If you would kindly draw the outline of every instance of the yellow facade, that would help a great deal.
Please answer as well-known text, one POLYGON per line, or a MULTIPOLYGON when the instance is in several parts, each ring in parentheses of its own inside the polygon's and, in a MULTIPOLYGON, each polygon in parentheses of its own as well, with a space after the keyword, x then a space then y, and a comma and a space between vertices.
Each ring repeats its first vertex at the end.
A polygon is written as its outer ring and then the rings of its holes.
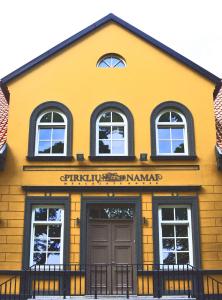
MULTIPOLYGON (((154 263, 152 196, 198 196, 199 208, 199 223, 201 268, 208 270, 222 270, 222 174, 217 170, 214 150, 215 140, 215 124, 213 106, 213 92, 216 84, 179 61, 114 22, 110 22, 92 32, 11 81, 7 83, 10 93, 10 106, 8 128, 8 152, 4 171, 0 173, 0 270, 19 270, 23 268, 22 255, 28 241, 24 241, 24 217, 26 196, 70 196, 71 202, 70 227, 70 256, 69 263, 80 263, 80 227, 74 220, 83 218, 80 213, 82 195, 91 196, 110 196, 110 190, 86 191, 89 186, 119 187, 123 185, 132 187, 129 191, 119 189, 112 191, 113 196, 141 196, 142 216, 148 221, 142 225, 142 261, 146 264, 154 263), (46 101, 57 101, 65 105, 73 114, 73 137, 72 152, 75 159, 77 153, 83 153, 85 158, 83 162, 75 160, 71 161, 27 161, 30 116, 35 108, 46 101), (132 161, 92 161, 88 158, 90 154, 90 120, 92 113, 97 106, 108 101, 117 101, 128 107, 134 117, 134 143, 136 160, 132 161), (150 159, 151 151, 151 131, 150 116, 155 107, 164 101, 177 101, 189 109, 193 117, 196 155, 196 160, 179 160, 155 161, 150 159), (111 182, 94 183, 85 181, 64 183, 60 178, 65 175, 80 174, 102 174, 107 172, 116 172, 120 174, 160 174, 162 179, 157 182, 111 182), (117 53, 126 60, 126 68, 96 68, 98 59, 106 53, 117 53), (155 187, 153 191, 138 191, 137 185, 155 187), (57 191, 46 189, 51 186, 67 187, 67 190, 57 191), (23 190, 23 186, 28 187, 42 186, 40 191, 23 190), (148 153, 148 161, 140 161, 140 153, 148 153), (86 188, 83 192, 68 189, 76 186, 86 188), (200 191, 192 190, 192 186, 200 186, 200 191), (158 186, 167 188, 158 191, 158 186), (166 190, 173 185, 174 190, 166 190), (185 188, 177 190, 177 185, 185 188), (191 187, 187 192, 185 186, 191 187)), ((5 281, 9 276, 1 272, 1 282, 5 281)))

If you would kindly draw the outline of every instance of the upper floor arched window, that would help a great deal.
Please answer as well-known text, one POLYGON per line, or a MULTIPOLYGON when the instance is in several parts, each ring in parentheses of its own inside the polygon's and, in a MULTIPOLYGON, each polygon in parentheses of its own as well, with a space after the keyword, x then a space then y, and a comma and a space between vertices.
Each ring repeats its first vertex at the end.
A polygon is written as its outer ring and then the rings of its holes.
POLYGON ((64 105, 58 102, 54 101, 48 101, 37 106, 32 113, 30 120, 29 136, 28 159, 33 160, 68 160, 72 159, 72 117, 71 113, 68 108, 64 105))
POLYGON ((188 155, 187 127, 186 120, 183 114, 177 111, 170 109, 169 110, 163 111, 159 114, 156 120, 156 141, 157 155, 182 155, 180 154, 188 155))
POLYGON ((151 115, 151 158, 156 160, 165 159, 195 159, 196 157, 195 153, 194 132, 194 128, 192 115, 190 111, 183 105, 177 102, 173 101, 167 101, 157 106, 153 111, 151 115))
POLYGON ((112 159, 118 159, 118 158, 127 160, 134 159, 134 126, 133 117, 131 113, 128 108, 124 105, 118 102, 110 101, 112 102, 107 102, 100 105, 95 109, 91 116, 90 131, 90 159, 97 159, 101 158, 112 159))
POLYGON ((66 155, 67 151, 67 119, 65 115, 59 111, 53 110, 45 111, 38 117, 36 124, 36 134, 35 151, 35 155, 55 155, 53 156, 62 155, 66 155))
POLYGON ((128 138, 127 134, 128 128, 128 123, 126 118, 124 114, 118 111, 112 110, 106 110, 101 113, 97 119, 96 126, 96 155, 113 155, 113 156, 117 155, 121 156, 122 155, 128 155, 128 138))
POLYGON ((98 64, 97 62, 97 67, 102 68, 122 68, 126 67, 126 63, 124 59, 118 55, 114 54, 108 54, 110 55, 106 55, 99 59, 98 64))

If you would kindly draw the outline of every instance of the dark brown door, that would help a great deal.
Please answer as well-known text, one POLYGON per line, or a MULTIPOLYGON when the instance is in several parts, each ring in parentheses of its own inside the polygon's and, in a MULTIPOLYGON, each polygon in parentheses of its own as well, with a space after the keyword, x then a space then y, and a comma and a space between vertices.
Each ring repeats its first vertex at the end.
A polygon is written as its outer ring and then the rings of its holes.
POLYGON ((133 268, 132 266, 135 262, 135 245, 134 226, 133 215, 128 218, 118 219, 118 213, 115 219, 110 218, 106 219, 98 217, 99 218, 89 218, 88 222, 87 239, 87 260, 88 264, 87 281, 88 293, 93 294, 96 286, 98 294, 126 294, 127 285, 130 293, 133 293, 134 279, 133 268))

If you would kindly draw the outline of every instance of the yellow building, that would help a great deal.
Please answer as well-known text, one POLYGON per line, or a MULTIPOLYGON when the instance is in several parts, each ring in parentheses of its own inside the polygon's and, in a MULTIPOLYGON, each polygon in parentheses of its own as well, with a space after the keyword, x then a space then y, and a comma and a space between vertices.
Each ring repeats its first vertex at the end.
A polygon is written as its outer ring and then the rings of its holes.
MULTIPOLYGON (((116 16, 110 14, 3 78, 1 83, 7 100, 10 96, 6 159, 0 160, 5 169, 0 172, 0 280, 0 299, 13 299, 16 293, 25 299, 42 295, 118 295, 183 296, 203 299, 208 294, 222 299, 222 243, 222 176, 219 170, 222 156, 219 145, 216 149, 218 166, 216 162, 215 149, 216 138, 213 93, 217 96, 221 85, 219 78, 116 16)), ((5 150, 0 153, 0 158, 5 154, 5 150)))

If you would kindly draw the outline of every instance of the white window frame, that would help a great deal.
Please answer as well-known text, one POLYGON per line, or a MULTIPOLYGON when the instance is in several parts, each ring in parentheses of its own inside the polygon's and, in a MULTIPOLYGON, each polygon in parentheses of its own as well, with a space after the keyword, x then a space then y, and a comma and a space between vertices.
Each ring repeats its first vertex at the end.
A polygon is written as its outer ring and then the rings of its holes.
MULTIPOLYGON (((160 225, 188 225, 188 246, 189 252, 188 250, 189 256, 189 265, 193 266, 193 246, 192 229, 191 210, 191 206, 189 205, 162 205, 158 207, 158 216, 159 236, 159 254, 160 264, 163 264, 163 250, 162 239, 163 241, 162 232, 162 226, 160 225), (162 208, 174 208, 174 214, 175 212, 175 208, 187 208, 187 210, 188 220, 171 220, 167 221, 167 220, 162 221, 162 208)), ((175 249, 174 251, 170 251, 175 253, 180 252, 175 249)), ((178 266, 177 262, 176 264, 171 265, 173 269, 173 266, 178 266)), ((175 239, 176 237, 177 236, 172 237, 175 239)))
MULTIPOLYGON (((106 110, 99 114, 99 115, 96 121, 96 155, 99 156, 127 156, 128 154, 128 121, 125 115, 119 111, 117 110, 106 110), (99 128, 100 126, 109 127, 117 126, 121 126, 124 127, 124 153, 118 154, 120 153, 113 154, 112 151, 112 139, 110 139, 111 143, 111 153, 99 153, 99 128), (99 121, 102 115, 108 112, 113 112, 117 113, 123 118, 123 122, 102 122, 100 123, 99 121)), ((112 134, 112 129, 111 132, 112 134)), ((121 141, 123 140, 122 138, 121 141)))
MULTIPOLYGON (((185 116, 180 112, 176 110, 173 110, 167 109, 160 112, 155 121, 156 142, 157 155, 162 156, 177 156, 188 155, 188 139, 187 126, 187 122, 185 116), (180 126, 182 129, 183 127, 184 139, 184 152, 182 153, 167 152, 165 153, 159 151, 159 142, 158 129, 162 127, 166 126, 170 128, 174 128, 180 126), (183 121, 181 122, 159 122, 159 120, 162 115, 166 113, 167 112, 172 113, 172 112, 176 113, 181 117, 183 121)), ((173 141, 172 140, 172 138, 170 136, 170 141, 173 141)), ((171 146, 172 146, 172 142, 171 142, 171 146)))
POLYGON ((108 55, 104 56, 100 59, 99 60, 97 64, 97 67, 100 68, 104 68, 106 67, 101 67, 100 65, 102 62, 106 64, 107 66, 107 68, 117 68, 118 70, 118 67, 116 67, 120 61, 121 62, 125 65, 124 66, 120 68, 124 68, 126 67, 126 63, 124 59, 117 55, 111 54, 108 55), (111 66, 105 62, 106 59, 110 58, 111 58, 111 66), (118 62, 114 65, 112 65, 112 60, 113 58, 118 60, 118 62))
POLYGON ((35 149, 35 156, 66 156, 67 154, 67 117, 61 112, 57 110, 45 110, 44 112, 40 114, 36 122, 35 149), (60 127, 64 128, 64 152, 62 153, 40 153, 38 152, 39 140, 39 128, 50 128, 48 129, 57 128, 62 128, 60 127), (57 113, 63 117, 64 121, 64 122, 40 122, 41 118, 46 114, 51 112, 52 114, 53 112, 57 113))
MULTIPOLYGON (((33 262, 34 246, 34 225, 61 225, 61 236, 60 241, 61 245, 60 250, 60 263, 58 264, 63 264, 64 248, 64 206, 58 205, 33 205, 32 207, 31 226, 30 246, 30 267, 34 265, 37 265, 33 262), (61 209, 61 221, 35 221, 35 209, 37 208, 57 208, 61 209)), ((47 250, 46 252, 46 260, 47 258, 47 250)), ((47 238, 48 240, 48 236, 47 234, 47 238)), ((40 265, 39 265, 37 266, 42 266, 40 265)))

